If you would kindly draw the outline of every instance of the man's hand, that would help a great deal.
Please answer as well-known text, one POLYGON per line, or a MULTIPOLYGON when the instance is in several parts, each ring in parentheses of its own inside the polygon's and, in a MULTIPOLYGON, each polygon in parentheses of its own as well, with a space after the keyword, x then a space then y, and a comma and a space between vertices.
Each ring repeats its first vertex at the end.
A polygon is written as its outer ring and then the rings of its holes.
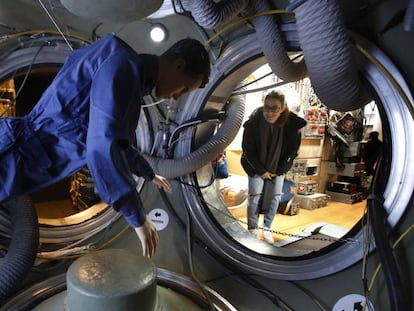
POLYGON ((152 181, 159 189, 162 189, 167 192, 171 192, 172 190, 171 186, 167 179, 159 175, 155 175, 152 181))
POLYGON ((147 217, 145 222, 142 226, 135 228, 135 232, 136 232, 141 243, 143 254, 144 257, 150 258, 154 256, 158 243, 158 235, 156 229, 151 220, 147 215, 147 217))

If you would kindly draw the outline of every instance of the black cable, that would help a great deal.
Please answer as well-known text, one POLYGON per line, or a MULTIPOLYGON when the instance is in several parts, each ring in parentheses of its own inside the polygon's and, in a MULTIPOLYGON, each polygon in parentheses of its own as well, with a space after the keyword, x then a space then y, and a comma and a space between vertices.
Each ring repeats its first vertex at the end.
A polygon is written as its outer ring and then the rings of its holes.
MULTIPOLYGON (((152 141, 154 143, 155 136, 154 134, 154 130, 152 122, 150 122, 151 118, 151 116, 148 107, 143 107, 143 111, 146 119, 148 120, 147 125, 149 129, 150 141, 152 141)), ((143 104, 141 101, 141 105, 143 104)))
MULTIPOLYGON (((232 272, 231 274, 226 274, 226 276, 231 277, 234 275, 253 288, 265 296, 275 305, 281 309, 283 305, 284 310, 293 310, 281 298, 270 291, 264 287, 258 282, 252 278, 243 271, 237 268, 238 267, 231 266, 228 262, 221 260, 219 255, 208 247, 203 241, 196 236, 192 236, 194 242, 202 249, 211 257, 218 262, 228 270, 232 272)), ((186 231, 186 225, 177 213, 174 208, 174 207, 164 191, 160 190, 161 197, 167 207, 171 212, 179 225, 181 226, 184 231, 186 231)))
POLYGON ((388 237, 388 230, 387 215, 383 205, 382 188, 382 184, 386 179, 379 175, 383 172, 382 167, 382 159, 380 158, 374 177, 371 188, 371 194, 368 195, 367 200, 368 211, 372 220, 371 225, 378 255, 383 268, 385 281, 387 286, 391 310, 403 311, 408 310, 405 297, 404 298, 403 288, 398 268, 388 237))
POLYGON ((212 176, 210 180, 206 185, 201 185, 203 186, 187 183, 181 180, 179 177, 175 179, 178 182, 183 185, 195 188, 200 189, 206 188, 210 186, 214 183, 215 179, 216 179, 217 173, 218 168, 216 167, 215 171, 212 176))
MULTIPOLYGON (((246 92, 241 92, 237 93, 237 91, 244 88, 261 80, 275 73, 272 72, 272 71, 256 79, 245 84, 234 89, 232 95, 240 95, 253 92, 261 91, 261 90, 279 86, 290 83, 292 82, 288 82, 284 81, 273 84, 269 86, 266 86, 261 88, 250 90, 246 92)), ((302 54, 298 54, 291 60, 294 61, 304 55, 302 54)))
POLYGON ((307 289, 297 283, 298 282, 291 281, 290 283, 296 286, 310 298, 320 310, 324 311, 328 311, 329 309, 325 306, 322 303, 314 294, 307 289))
POLYGON ((273 72, 270 72, 252 81, 245 84, 234 89, 233 92, 235 92, 246 87, 259 81, 273 74, 273 72))
POLYGON ((396 262, 392 252, 392 249, 389 243, 386 229, 387 225, 386 218, 386 214, 382 204, 382 198, 374 194, 372 194, 367 197, 368 208, 372 217, 372 223, 371 223, 377 251, 383 268, 385 280, 387 285, 388 293, 390 301, 391 310, 403 311, 408 310, 402 288, 402 284, 396 262))
POLYGON ((202 284, 195 276, 193 268, 192 255, 192 236, 191 221, 190 216, 188 210, 186 210, 187 214, 187 224, 185 224, 183 220, 179 217, 174 208, 171 202, 163 189, 159 189, 161 197, 165 204, 170 210, 173 213, 174 217, 181 226, 187 235, 187 241, 189 265, 193 280, 198 284, 200 289, 204 295, 207 301, 209 306, 212 311, 215 309, 210 296, 207 291, 202 284))
POLYGON ((183 12, 178 12, 175 5, 175 1, 173 0, 172 0, 172 4, 173 8, 175 14, 180 15, 184 15, 191 16, 191 12, 186 10, 183 5, 182 3, 183 2, 179 0, 177 1, 180 6, 180 7, 182 11, 183 12))
POLYGON ((170 137, 168 141, 167 148, 167 152, 170 156, 171 159, 173 157, 174 149, 174 145, 179 141, 176 138, 182 131, 192 126, 197 126, 201 124, 201 123, 212 122, 219 122, 225 118, 226 114, 221 111, 218 112, 210 117, 210 116, 197 119, 193 119, 189 120, 175 128, 170 137))
POLYGON ((43 47, 50 44, 50 42, 44 42, 39 48, 36 52, 31 62, 23 80, 21 85, 16 93, 15 97, 11 100, 8 106, 0 115, 0 117, 3 117, 15 104, 17 99, 26 83, 34 63, 36 59, 43 47))

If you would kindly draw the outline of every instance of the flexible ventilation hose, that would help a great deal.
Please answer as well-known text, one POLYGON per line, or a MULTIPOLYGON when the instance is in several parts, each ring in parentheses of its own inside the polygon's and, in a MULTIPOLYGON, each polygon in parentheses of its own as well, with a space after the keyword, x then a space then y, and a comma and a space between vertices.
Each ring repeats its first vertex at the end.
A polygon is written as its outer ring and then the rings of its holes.
POLYGON ((322 102, 330 108, 339 111, 345 111, 354 110, 362 107, 365 103, 361 96, 360 85, 357 64, 354 58, 353 52, 353 48, 344 24, 342 14, 337 2, 333 0, 309 0, 299 6, 295 12, 300 44, 303 51, 306 64, 313 87, 316 93, 322 102))
POLYGON ((387 234, 387 229, 386 214, 383 207, 375 197, 371 195, 368 199, 368 206, 369 212, 372 216, 373 220, 371 225, 376 246, 376 249, 383 267, 385 282, 386 282, 390 301, 391 310, 408 311, 405 298, 404 296, 402 283, 399 272, 397 263, 393 255, 392 248, 391 248, 387 234))
MULTIPOLYGON (((264 55, 267 60, 270 67, 275 74, 284 81, 291 82, 300 80, 307 76, 307 70, 304 61, 296 62, 292 61, 286 52, 284 42, 279 30, 277 21, 274 15, 266 15, 253 18, 251 21, 256 31, 257 36, 263 51, 264 55)), ((267 0, 254 0, 256 1, 250 1, 247 10, 251 16, 252 15, 262 12, 266 12, 272 9, 267 0)))
POLYGON ((389 171, 385 168, 391 165, 387 162, 391 161, 391 154, 385 151, 391 148, 383 148, 383 152, 380 157, 376 168, 371 186, 370 193, 367 198, 367 204, 368 214, 371 218, 370 224, 375 242, 376 250, 383 268, 383 273, 386 286, 388 291, 390 306, 390 310, 395 310, 404 311, 408 310, 406 297, 405 297, 403 284, 397 262, 390 244, 388 235, 389 231, 389 226, 387 222, 387 214, 383 204, 384 200, 383 195, 385 187, 384 183, 388 178, 389 171))
POLYGON ((236 136, 243 120, 245 103, 243 97, 238 96, 234 99, 232 99, 228 106, 226 119, 212 138, 201 147, 180 159, 164 159, 152 157, 145 155, 144 156, 154 170, 158 174, 170 179, 185 175, 189 173, 193 172, 209 163, 214 158, 227 147, 236 136))
MULTIPOLYGON (((297 81, 309 74, 314 90, 322 102, 330 108, 339 111, 348 111, 360 108, 368 102, 368 96, 362 88, 358 74, 358 70, 353 53, 353 48, 343 21, 342 13, 336 0, 307 0, 295 9, 296 21, 300 43, 304 56, 304 61, 297 63, 292 61, 286 52, 282 37, 279 31, 277 21, 273 15, 258 16, 251 20, 253 24, 265 57, 274 73, 286 82, 297 81)), ((203 15, 197 13, 193 15, 197 23, 201 25, 215 25, 225 12, 217 10, 222 7, 210 0, 197 0, 190 6, 196 8, 196 13, 205 10, 210 13, 203 15), (205 18, 210 18, 210 22, 206 21, 205 18)), ((267 0, 250 1, 246 9, 250 15, 268 11, 272 8, 267 0)))
MULTIPOLYGON (((342 20, 336 1, 330 0, 321 1, 310 0, 298 7, 297 19, 299 35, 306 60, 310 62, 310 77, 315 91, 323 102, 330 108, 340 111, 352 110, 361 106, 359 94, 360 86, 357 68, 352 55, 352 47, 342 20)), ((236 135, 243 119, 244 110, 239 109, 231 104, 227 112, 227 118, 215 136, 210 139, 205 145, 181 159, 162 159, 146 156, 145 157, 156 173, 168 178, 175 178, 192 172, 205 165, 226 147, 236 135)), ((296 81, 306 77, 306 67, 304 61, 297 63, 292 61, 287 54, 274 16, 266 15, 251 19, 265 55, 272 70, 278 76, 286 81, 296 81)), ((211 0, 199 0, 192 3, 193 14, 197 23, 210 27, 217 25, 225 19, 226 14, 234 16, 243 8, 242 2, 236 1, 229 4, 217 4, 211 0), (209 13, 200 14, 204 10, 209 13)), ((250 14, 254 14, 271 10, 270 4, 265 0, 249 1, 247 9, 250 14)))
POLYGON ((11 199, 4 204, 10 217, 12 231, 11 234, 11 240, 7 254, 0 263, 0 304, 16 291, 23 280, 26 276, 33 264, 38 250, 39 240, 38 218, 33 204, 29 198, 25 196, 20 196, 11 199))
POLYGON ((208 29, 213 29, 226 22, 232 19, 246 7, 249 1, 250 0, 229 0, 217 2, 217 3, 211 0, 200 0, 196 1, 189 1, 187 5, 197 23, 201 26, 208 29))

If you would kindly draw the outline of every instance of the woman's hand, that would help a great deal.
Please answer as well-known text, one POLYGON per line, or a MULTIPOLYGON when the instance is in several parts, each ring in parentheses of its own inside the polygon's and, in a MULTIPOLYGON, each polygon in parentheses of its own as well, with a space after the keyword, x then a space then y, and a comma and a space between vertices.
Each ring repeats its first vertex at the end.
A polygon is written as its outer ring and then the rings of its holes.
POLYGON ((271 172, 267 172, 263 173, 260 177, 264 180, 270 180, 274 178, 275 176, 276 178, 276 174, 270 173, 271 172))
POLYGON ((171 192, 172 190, 171 186, 167 179, 159 175, 155 175, 152 181, 159 189, 162 189, 167 192, 171 192))

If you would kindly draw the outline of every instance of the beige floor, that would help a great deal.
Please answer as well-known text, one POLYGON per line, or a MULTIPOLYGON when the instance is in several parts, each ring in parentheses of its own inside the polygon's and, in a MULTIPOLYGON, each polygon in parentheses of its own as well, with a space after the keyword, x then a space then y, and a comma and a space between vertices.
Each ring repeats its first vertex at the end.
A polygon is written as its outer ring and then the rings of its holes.
MULTIPOLYGON (((323 222, 350 229, 361 219, 364 213, 366 205, 366 200, 353 204, 347 204, 333 201, 329 201, 327 206, 313 210, 301 209, 297 215, 291 216, 277 214, 272 224, 272 231, 281 232, 291 234, 300 234, 306 227, 319 222, 323 222)), ((77 212, 73 207, 69 200, 39 203, 35 205, 39 217, 44 218, 59 218, 71 215, 77 212)), ((241 221, 241 224, 247 228, 247 221, 246 216, 247 206, 246 201, 236 207, 229 207, 232 214, 241 221)), ((287 235, 278 234, 274 234, 275 240, 285 239, 287 235)), ((263 221, 263 216, 261 215, 259 220, 261 225, 263 221)))
MULTIPOLYGON (((353 204, 347 204, 333 201, 329 201, 327 206, 313 210, 301 209, 297 215, 291 216, 277 214, 272 224, 272 230, 286 233, 297 234, 303 231, 306 227, 319 222, 323 222, 343 227, 350 230, 356 223, 360 221, 364 213, 366 205, 366 200, 361 202, 353 204)), ((236 209, 231 210, 232 214, 241 221, 243 225, 247 220, 246 215, 247 204, 242 204, 236 209)), ((274 234, 275 241, 286 238, 285 235, 274 234)), ((262 224, 263 216, 261 215, 259 219, 259 224, 262 224)))

